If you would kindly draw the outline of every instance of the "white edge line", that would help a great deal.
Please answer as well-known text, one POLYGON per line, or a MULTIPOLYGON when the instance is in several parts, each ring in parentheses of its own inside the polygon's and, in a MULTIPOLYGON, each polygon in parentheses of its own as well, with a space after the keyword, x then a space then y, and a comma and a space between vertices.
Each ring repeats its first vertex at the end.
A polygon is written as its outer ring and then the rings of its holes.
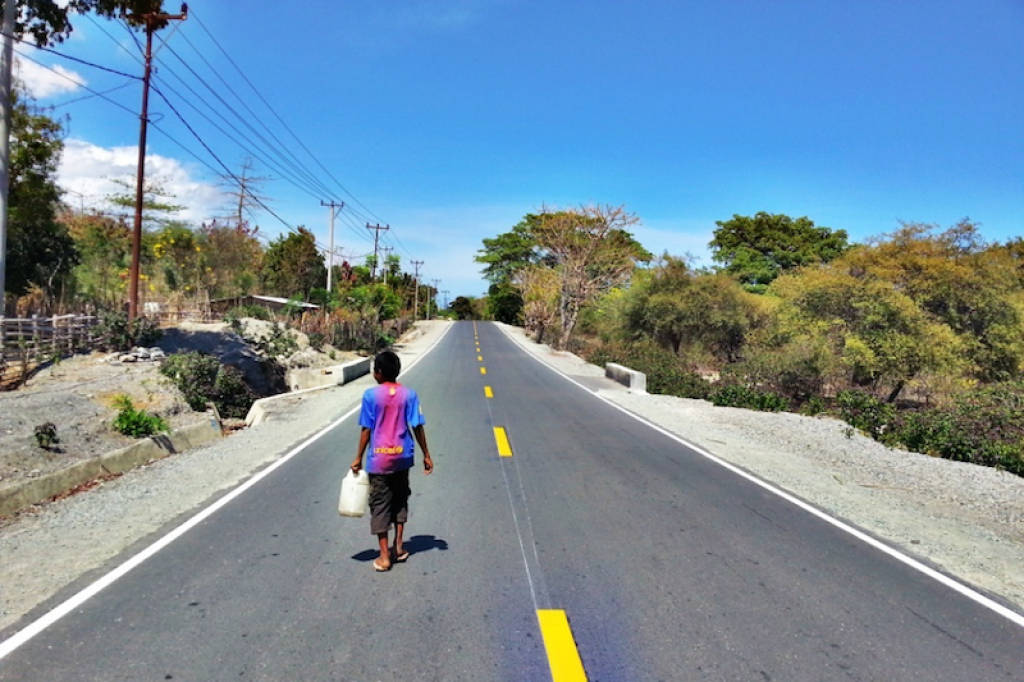
MULTIPOLYGON (((1024 627, 1024 616, 984 595, 964 584, 932 568, 833 516, 762 479, 724 460, 691 442, 603 396, 575 380, 536 354, 524 347, 527 353, 543 366, 602 401, 653 429, 691 449, 702 456, 791 503, 899 561, 1004 617, 1019 626, 1024 627)), ((523 346, 512 334, 500 325, 496 325, 508 338, 518 345, 523 346)))
MULTIPOLYGON (((0 643, 0 661, 75 609, 106 588, 212 515, 343 422, 360 409, 358 405, 265 468, 255 474, 231 491, 130 558, 5 640, 0 643)), ((402 371, 408 371, 435 348, 454 325, 448 325, 435 341, 408 365, 402 371)))

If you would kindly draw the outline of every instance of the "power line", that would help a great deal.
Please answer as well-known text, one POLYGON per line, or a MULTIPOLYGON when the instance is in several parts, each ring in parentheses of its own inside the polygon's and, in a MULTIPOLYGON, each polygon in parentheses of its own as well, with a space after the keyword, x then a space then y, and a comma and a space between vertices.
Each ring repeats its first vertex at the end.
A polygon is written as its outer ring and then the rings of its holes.
POLYGON ((241 76, 264 104, 297 142, 323 171, 358 205, 368 212, 377 222, 381 222, 381 218, 377 216, 367 207, 334 176, 312 153, 302 141, 277 113, 266 99, 252 83, 240 68, 207 28, 198 16, 193 12, 193 17, 202 29, 241 76))
POLYGON ((97 96, 126 111, 134 116, 138 116, 138 112, 110 98, 105 96, 102 92, 94 90, 83 83, 27 55, 20 51, 16 51, 19 56, 32 62, 42 67, 88 91, 94 96, 97 96))
POLYGON ((130 74, 107 67, 46 47, 40 46, 12 35, 0 32, 1 35, 11 38, 21 44, 30 46, 38 50, 54 54, 68 60, 82 64, 97 69, 118 75, 123 77, 142 81, 141 77, 130 74))
POLYGON ((138 54, 132 52, 103 27, 90 13, 83 15, 97 28, 103 33, 121 49, 133 58, 138 64, 143 65, 144 63, 138 54))

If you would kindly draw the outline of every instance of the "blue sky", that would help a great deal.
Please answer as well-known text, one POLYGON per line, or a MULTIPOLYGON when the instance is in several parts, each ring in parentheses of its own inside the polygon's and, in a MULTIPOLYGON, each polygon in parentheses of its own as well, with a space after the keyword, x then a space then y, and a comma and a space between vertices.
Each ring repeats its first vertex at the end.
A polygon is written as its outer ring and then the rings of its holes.
MULTIPOLYGON (((169 42, 158 54, 157 84, 221 159, 236 172, 247 154, 198 115, 179 75, 244 131, 244 125, 196 81, 174 52, 206 80, 247 120, 251 109, 325 186, 297 188, 257 161, 256 174, 276 177, 261 189, 288 225, 307 225, 326 245, 328 213, 318 202, 332 197, 350 204, 337 224, 336 243, 349 256, 373 250, 365 221, 391 224, 386 240, 404 260, 423 259, 426 278, 439 278, 452 295, 479 295, 487 289, 472 258, 484 238, 511 228, 527 211, 592 203, 624 205, 642 220, 635 234, 650 251, 693 255, 704 262, 715 221, 762 211, 809 217, 820 225, 845 229, 855 241, 892 231, 903 221, 948 225, 969 216, 991 241, 1024 234, 1024 4, 1021 0, 919 1, 528 2, 519 0, 238 2, 193 1, 191 19, 158 34, 169 42), (206 33, 205 27, 316 158, 299 148, 206 33), (217 73, 241 96, 241 103, 219 82, 217 73)), ((61 171, 72 202, 96 202, 102 191, 90 178, 123 174, 134 161, 138 118, 100 98, 63 103, 54 112, 68 116, 69 155, 61 171)), ((219 214, 215 174, 157 131, 150 134, 151 166, 190 208, 190 219, 219 214)), ((140 73, 136 47, 120 24, 77 18, 73 38, 57 49, 125 72, 140 73)), ((19 51, 49 65, 60 65, 98 91, 126 84, 107 97, 137 112, 139 84, 21 46, 19 51)), ((150 109, 158 125, 212 166, 217 164, 155 95, 150 109)), ((59 104, 90 94, 59 78, 68 88, 39 97, 41 104, 59 104)), ((287 228, 267 213, 257 212, 261 232, 272 238, 287 228)), ((53 73, 23 74, 32 84, 53 81, 53 73)), ((259 151, 272 156, 275 145, 255 142, 259 151)))

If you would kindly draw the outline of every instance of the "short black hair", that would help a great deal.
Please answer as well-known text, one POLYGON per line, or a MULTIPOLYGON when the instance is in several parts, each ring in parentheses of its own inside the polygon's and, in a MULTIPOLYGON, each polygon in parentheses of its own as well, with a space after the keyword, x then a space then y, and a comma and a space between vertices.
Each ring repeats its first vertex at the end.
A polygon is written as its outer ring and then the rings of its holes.
POLYGON ((376 355, 374 362, 374 372, 379 372, 385 381, 395 381, 401 369, 401 365, 399 357, 393 351, 384 351, 376 355))

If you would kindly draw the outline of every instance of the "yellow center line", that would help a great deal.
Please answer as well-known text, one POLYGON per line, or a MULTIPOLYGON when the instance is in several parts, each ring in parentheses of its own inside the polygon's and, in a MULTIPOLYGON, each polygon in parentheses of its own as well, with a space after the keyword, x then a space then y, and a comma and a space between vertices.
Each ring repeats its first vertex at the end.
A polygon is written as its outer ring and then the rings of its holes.
POLYGON ((558 609, 538 609, 537 614, 547 654, 553 682, 586 682, 587 679, 565 612, 558 609))
POLYGON ((483 360, 482 355, 478 355, 477 357, 478 361, 482 362, 483 360))
POLYGON ((504 427, 496 426, 493 429, 499 456, 506 457, 511 457, 513 453, 506 433, 504 427))
POLYGON ((484 393, 486 398, 493 398, 493 392, 491 387, 486 385, 484 387, 484 393))
POLYGON ((486 375, 487 372, 486 367, 480 367, 480 371, 481 375, 486 375))

